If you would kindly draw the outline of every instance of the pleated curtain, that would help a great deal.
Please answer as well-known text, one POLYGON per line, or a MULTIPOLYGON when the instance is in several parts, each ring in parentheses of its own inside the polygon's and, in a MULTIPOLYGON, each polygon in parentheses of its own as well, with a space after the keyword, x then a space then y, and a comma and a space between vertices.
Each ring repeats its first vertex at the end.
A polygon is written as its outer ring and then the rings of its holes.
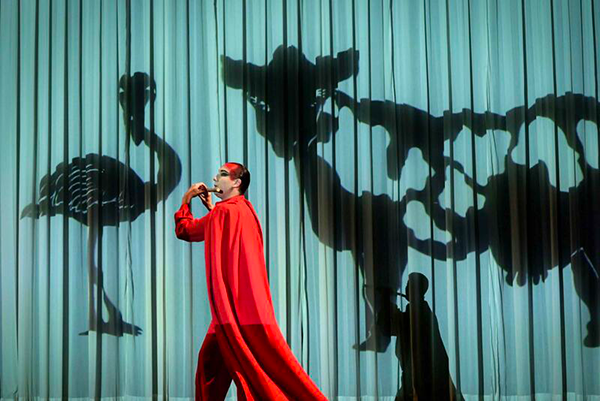
MULTIPOLYGON (((600 2, 589 0, 1 0, 0 13, 0 399, 193 399, 196 357, 211 318, 206 289, 203 243, 189 244, 175 238, 173 216, 191 183, 210 182, 220 166, 229 160, 246 164, 253 176, 247 196, 261 218, 269 278, 278 323, 294 354, 328 399, 394 400, 428 381, 437 390, 439 375, 446 377, 445 398, 505 400, 600 399, 600 167, 599 120, 600 2)), ((198 218, 206 212, 196 199, 191 208, 198 218)))

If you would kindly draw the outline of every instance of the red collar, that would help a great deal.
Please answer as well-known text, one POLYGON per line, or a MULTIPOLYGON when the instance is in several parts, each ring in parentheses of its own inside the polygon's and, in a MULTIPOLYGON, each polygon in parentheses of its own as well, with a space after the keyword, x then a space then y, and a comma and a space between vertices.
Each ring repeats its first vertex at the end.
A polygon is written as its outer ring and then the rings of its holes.
POLYGON ((245 199, 244 196, 245 195, 236 195, 226 200, 222 200, 216 203, 215 206, 217 206, 221 204, 231 203, 240 200, 245 199))

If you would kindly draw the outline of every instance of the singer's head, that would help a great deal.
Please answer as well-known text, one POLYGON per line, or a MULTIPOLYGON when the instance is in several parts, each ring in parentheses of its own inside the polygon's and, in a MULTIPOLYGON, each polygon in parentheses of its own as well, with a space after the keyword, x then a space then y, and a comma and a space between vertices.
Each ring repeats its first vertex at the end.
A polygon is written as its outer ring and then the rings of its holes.
POLYGON ((242 164, 234 162, 228 162, 219 168, 219 170, 213 179, 216 188, 220 189, 223 193, 215 193, 216 196, 223 200, 225 200, 238 195, 244 195, 250 183, 250 174, 247 168, 242 164))

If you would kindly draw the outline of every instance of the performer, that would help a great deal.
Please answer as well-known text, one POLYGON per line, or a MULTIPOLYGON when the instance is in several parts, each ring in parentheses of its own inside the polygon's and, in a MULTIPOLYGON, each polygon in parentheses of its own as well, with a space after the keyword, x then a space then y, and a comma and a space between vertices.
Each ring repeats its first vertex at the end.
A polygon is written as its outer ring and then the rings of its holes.
POLYGON ((222 200, 214 205, 206 185, 202 183, 193 184, 183 197, 181 207, 175 215, 177 238, 190 242, 205 241, 205 253, 207 284, 212 320, 200 351, 196 375, 196 400, 224 400, 232 379, 237 384, 238 400, 327 400, 304 371, 290 350, 278 327, 274 313, 264 259, 262 231, 258 218, 251 204, 244 196, 250 182, 250 173, 243 165, 236 163, 226 163, 219 170, 214 179, 215 189, 210 189, 222 200), (194 219, 190 209, 190 200, 198 195, 209 213, 201 219, 194 219))

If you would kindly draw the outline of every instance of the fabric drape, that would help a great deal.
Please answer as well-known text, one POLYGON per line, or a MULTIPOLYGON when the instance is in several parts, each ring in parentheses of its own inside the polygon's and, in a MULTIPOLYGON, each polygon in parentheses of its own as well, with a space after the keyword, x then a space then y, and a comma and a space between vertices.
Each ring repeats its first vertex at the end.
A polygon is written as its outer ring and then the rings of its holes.
POLYGON ((264 248, 275 315, 284 337, 305 371, 329 399, 394 399, 410 376, 404 366, 436 371, 435 360, 448 360, 450 391, 466 399, 564 398, 589 400, 600 396, 600 247, 599 36, 600 6, 596 0, 278 0, 100 0, 1 0, 0 5, 0 389, 0 398, 193 398, 197 351, 212 319, 207 308, 204 245, 191 246, 176 239, 172 217, 191 182, 207 181, 224 161, 245 163, 254 178, 248 192, 264 230, 264 248), (403 365, 402 356, 418 354, 393 333, 420 333, 423 326, 432 336, 431 363, 403 365), (410 299, 406 286, 418 272, 423 299, 410 299), (417 312, 400 331, 392 331, 395 317, 417 312))

